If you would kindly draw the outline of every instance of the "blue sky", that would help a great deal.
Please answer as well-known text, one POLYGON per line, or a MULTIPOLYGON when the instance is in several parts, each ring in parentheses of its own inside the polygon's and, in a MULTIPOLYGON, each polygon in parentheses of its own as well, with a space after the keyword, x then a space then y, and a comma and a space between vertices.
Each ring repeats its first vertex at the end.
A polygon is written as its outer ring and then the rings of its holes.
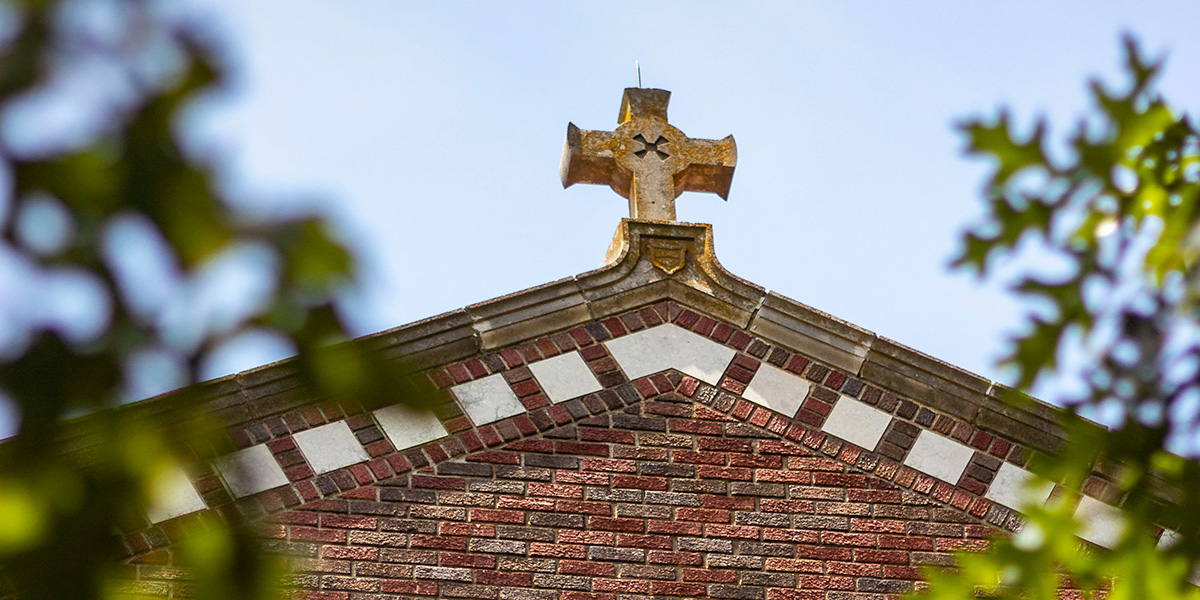
MULTIPOLYGON (((356 333, 370 333, 598 267, 627 202, 603 186, 560 187, 557 168, 567 121, 589 129, 613 128, 623 87, 636 85, 634 62, 641 61, 644 85, 671 90, 670 121, 692 137, 736 136, 739 161, 729 200, 689 193, 678 199, 680 221, 713 223, 717 256, 736 275, 990 378, 1007 336, 1019 323, 1019 307, 996 285, 981 285, 946 268, 961 229, 981 213, 980 188, 987 165, 963 158, 955 121, 1009 105, 1022 124, 1045 112, 1060 137, 1089 105, 1084 80, 1093 74, 1116 80, 1122 31, 1133 31, 1151 53, 1170 56, 1161 88, 1177 109, 1200 106, 1200 38, 1194 35, 1200 4, 1157 2, 1153 12, 1117 2, 895 3, 790 2, 420 3, 221 0, 195 3, 228 43, 235 82, 230 92, 197 105, 189 124, 207 152, 220 157, 238 192, 271 210, 313 205, 334 218, 364 261, 365 288, 352 315, 356 333)), ((246 346, 212 364, 211 376, 278 359, 280 350, 246 346)))

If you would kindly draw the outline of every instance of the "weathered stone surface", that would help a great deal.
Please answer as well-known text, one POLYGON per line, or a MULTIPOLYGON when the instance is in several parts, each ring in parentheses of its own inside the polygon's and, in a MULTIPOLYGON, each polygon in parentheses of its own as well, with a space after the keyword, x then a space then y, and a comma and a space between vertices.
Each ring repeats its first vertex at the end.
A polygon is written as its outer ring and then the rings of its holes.
POLYGON ((857 445, 868 450, 874 450, 892 419, 891 415, 855 399, 842 395, 826 419, 821 429, 826 432, 857 445))
POLYGON ((601 386, 578 352, 570 352, 529 364, 529 367, 541 387, 552 402, 557 403, 601 390, 601 386))
POLYGON ((985 497, 1013 509, 1020 509, 1024 504, 1024 500, 1028 499, 1033 505, 1043 504, 1048 498, 1054 487, 1053 483, 1045 482, 1031 489, 1026 490, 1026 485, 1034 479, 1033 473, 1009 463, 1005 462, 1001 464, 986 493, 985 497))
POLYGON ((401 404, 376 410, 373 414, 380 427, 397 450, 402 450, 444 437, 447 433, 437 416, 433 412, 416 410, 401 404))
POLYGON ((921 430, 912 448, 905 459, 904 464, 952 484, 956 484, 964 471, 974 452, 971 448, 953 440, 928 430, 921 430))
POLYGON ((634 379, 672 368, 711 384, 717 384, 733 357, 735 350, 672 324, 667 324, 650 328, 607 342, 607 347, 630 379, 634 379))
POLYGON ((294 439, 315 473, 323 473, 368 460, 369 456, 343 420, 296 433, 294 439))
POLYGON ((456 386, 451 390, 475 425, 480 426, 522 413, 526 410, 501 374, 494 374, 456 386))
POLYGON ((148 517, 152 523, 158 523, 179 516, 205 509, 206 505, 185 472, 177 467, 171 467, 155 482, 152 499, 147 511, 148 517))
POLYGON ((480 351, 479 339, 472 325, 472 320, 465 309, 459 309, 372 335, 360 339, 366 347, 380 351, 385 358, 400 359, 406 371, 413 371, 463 358, 474 354, 480 351))
POLYGON ((1066 433, 1061 424, 1063 415, 1060 409, 1006 386, 995 383, 980 406, 979 412, 974 421, 976 425, 1005 437, 1013 441, 1047 453, 1058 452, 1066 442, 1066 433))
POLYGON ((623 95, 617 129, 613 132, 582 130, 569 123, 560 169, 564 188, 577 183, 606 184, 629 201, 630 218, 670 222, 676 219, 674 199, 684 191, 709 192, 727 198, 736 162, 736 146, 732 136, 719 140, 691 139, 666 121, 670 92, 658 89, 627 88, 623 95))
POLYGON ((762 304, 749 324, 750 331, 821 362, 851 373, 859 372, 876 336, 872 333, 774 292, 765 294, 762 304))
POLYGON ((758 369, 742 394, 746 399, 788 416, 794 416, 807 396, 810 387, 809 382, 794 374, 764 363, 758 369))
POLYGON ((1083 496, 1076 509, 1074 516, 1082 525, 1078 535, 1088 541, 1107 548, 1112 548, 1119 540, 1127 525, 1125 518, 1119 509, 1088 496, 1083 496))
POLYGON ((259 444, 216 459, 214 463, 228 485, 230 490, 235 497, 244 497, 287 484, 288 480, 266 444, 259 444))
POLYGON ((650 222, 624 219, 618 227, 605 259, 606 267, 576 277, 593 317, 600 318, 670 298, 715 318, 745 327, 762 300, 765 290, 731 274, 720 265, 714 253, 711 228, 707 225, 650 222))
POLYGON ((466 310, 473 322, 473 327, 479 336, 483 350, 494 349, 537 337, 592 320, 585 300, 579 293, 579 286, 573 278, 567 278, 506 296, 468 306, 466 310))
POLYGON ((934 409, 970 422, 974 422, 991 386, 990 381, 885 338, 876 338, 862 367, 860 375, 863 380, 920 402, 934 409))

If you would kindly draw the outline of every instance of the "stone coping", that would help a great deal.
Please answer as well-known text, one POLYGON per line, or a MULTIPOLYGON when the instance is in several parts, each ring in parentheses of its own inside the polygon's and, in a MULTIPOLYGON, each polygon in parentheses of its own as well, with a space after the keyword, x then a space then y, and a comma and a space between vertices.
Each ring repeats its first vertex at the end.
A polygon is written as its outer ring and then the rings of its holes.
MULTIPOLYGON (((778 294, 740 279, 726 271, 715 258, 711 225, 622 220, 609 252, 609 264, 601 268, 353 340, 414 372, 523 342, 657 302, 667 300, 744 329, 770 343, 797 351, 867 382, 1039 451, 1053 452, 1063 444, 1062 410, 778 294), (1010 401, 1020 395, 1019 405, 1010 401)), ((184 419, 198 408, 216 426, 231 427, 316 402, 304 393, 292 359, 288 359, 191 387, 188 397, 176 391, 124 407, 172 422, 172 412, 184 419)), ((73 448, 86 448, 86 421, 84 417, 73 448)))
MULTIPOLYGON (((606 267, 351 341, 379 354, 411 373, 426 376, 456 399, 440 407, 436 419, 418 420, 398 407, 344 415, 302 386, 294 361, 288 359, 123 407, 167 424, 181 434, 218 427, 235 433, 232 448, 215 448, 201 459, 213 463, 209 476, 177 477, 167 505, 149 518, 155 523, 219 505, 214 499, 222 494, 244 499, 291 484, 303 500, 335 493, 348 478, 364 482, 379 477, 364 466, 390 451, 409 469, 420 464, 409 453, 431 463, 475 448, 457 440, 431 454, 428 445, 448 432, 452 441, 475 435, 489 448, 532 426, 535 411, 582 419, 584 408, 575 397, 637 380, 643 383, 668 370, 741 398, 742 406, 758 405, 771 411, 760 426, 784 417, 806 431, 815 430, 846 440, 927 478, 931 487, 938 479, 973 498, 1012 508, 1029 451, 1052 453, 1065 443, 1064 411, 733 276, 716 262, 710 226, 626 220, 619 226, 606 267), (662 353, 637 353, 646 344, 620 343, 623 336, 644 336, 654 329, 657 343, 684 350, 662 353), (634 313, 691 330, 700 341, 658 328, 634 313), (687 359, 681 364, 659 364, 665 355, 687 359)), ((101 419, 79 418, 68 445, 72 452, 87 453, 89 432, 101 419)), ((1090 533, 1096 543, 1111 541, 1114 523, 1090 533)), ((1085 490, 1107 506, 1120 502, 1102 491, 1085 490)), ((1107 518, 1110 514, 1089 504, 1080 509, 1107 518)), ((1096 475, 1110 480, 1099 466, 1096 475)))

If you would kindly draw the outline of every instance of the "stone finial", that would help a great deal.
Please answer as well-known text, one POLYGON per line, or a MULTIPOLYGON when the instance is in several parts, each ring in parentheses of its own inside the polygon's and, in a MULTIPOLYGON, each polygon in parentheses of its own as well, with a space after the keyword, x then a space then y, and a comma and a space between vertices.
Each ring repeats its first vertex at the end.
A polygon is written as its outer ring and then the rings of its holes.
POLYGON ((630 214, 634 219, 672 222, 676 220, 675 198, 685 191, 709 192, 727 199, 736 162, 736 146, 732 135, 720 140, 692 139, 666 121, 670 92, 663 89, 628 88, 624 91, 617 128, 613 131, 582 130, 569 122, 560 171, 564 188, 576 183, 607 184, 616 192, 629 200, 630 214))

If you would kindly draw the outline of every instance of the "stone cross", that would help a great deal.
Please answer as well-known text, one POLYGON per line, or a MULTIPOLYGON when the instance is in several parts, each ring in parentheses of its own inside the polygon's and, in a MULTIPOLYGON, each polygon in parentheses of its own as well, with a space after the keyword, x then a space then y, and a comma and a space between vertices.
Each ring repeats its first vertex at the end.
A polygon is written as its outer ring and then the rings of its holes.
POLYGON ((675 200, 683 191, 709 192, 727 198, 736 162, 736 146, 732 135, 721 140, 691 139, 666 121, 670 91, 642 88, 628 88, 624 91, 617 127, 613 132, 583 130, 569 123, 560 171, 564 188, 577 183, 606 184, 629 201, 630 218, 659 221, 676 221, 675 200))

